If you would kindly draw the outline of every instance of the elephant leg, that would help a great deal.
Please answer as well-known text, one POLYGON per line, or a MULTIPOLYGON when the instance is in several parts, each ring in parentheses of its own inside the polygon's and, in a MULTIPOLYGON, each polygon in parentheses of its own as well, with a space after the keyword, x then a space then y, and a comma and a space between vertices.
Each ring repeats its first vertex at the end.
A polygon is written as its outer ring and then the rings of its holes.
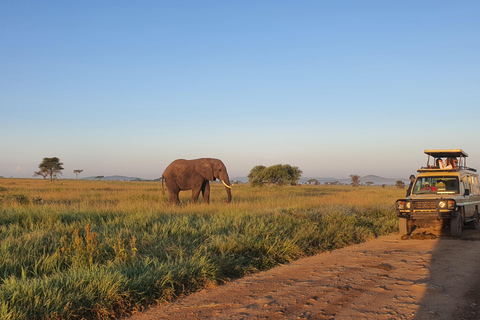
POLYGON ((197 202, 201 191, 201 187, 194 187, 196 188, 192 188, 192 202, 195 203, 197 202))
POLYGON ((202 192, 204 203, 209 203, 210 192, 210 188, 209 181, 207 180, 205 180, 202 186, 202 192))
POLYGON ((169 200, 170 204, 178 204, 180 203, 179 196, 180 188, 176 185, 172 184, 168 184, 167 187, 169 194, 169 200))
POLYGON ((172 204, 178 204, 180 203, 179 196, 179 192, 169 192, 169 202, 172 204))
POLYGON ((180 203, 180 199, 178 196, 179 192, 180 194, 180 189, 176 182, 172 179, 168 178, 170 179, 165 179, 165 183, 167 186, 169 200, 170 204, 178 204, 180 203))

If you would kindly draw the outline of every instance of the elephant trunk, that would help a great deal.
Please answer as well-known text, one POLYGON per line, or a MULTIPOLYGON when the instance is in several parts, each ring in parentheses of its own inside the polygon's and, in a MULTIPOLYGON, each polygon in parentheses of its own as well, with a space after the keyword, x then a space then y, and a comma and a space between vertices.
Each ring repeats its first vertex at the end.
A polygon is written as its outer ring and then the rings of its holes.
POLYGON ((231 187, 229 186, 230 187, 226 187, 227 197, 228 198, 227 203, 230 203, 232 199, 231 191, 231 187))

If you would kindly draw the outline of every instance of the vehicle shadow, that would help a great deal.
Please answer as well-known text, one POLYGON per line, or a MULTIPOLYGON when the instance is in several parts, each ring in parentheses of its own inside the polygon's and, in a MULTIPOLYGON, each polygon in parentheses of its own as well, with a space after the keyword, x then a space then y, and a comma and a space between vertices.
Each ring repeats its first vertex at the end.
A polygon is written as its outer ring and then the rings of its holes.
POLYGON ((478 276, 480 272, 480 230, 473 230, 465 227, 460 238, 451 238, 449 228, 442 228, 441 233, 436 235, 440 238, 437 244, 431 252, 429 268, 429 276, 421 280, 425 292, 419 308, 412 319, 418 320, 443 319, 447 320, 480 319, 480 280, 478 276))

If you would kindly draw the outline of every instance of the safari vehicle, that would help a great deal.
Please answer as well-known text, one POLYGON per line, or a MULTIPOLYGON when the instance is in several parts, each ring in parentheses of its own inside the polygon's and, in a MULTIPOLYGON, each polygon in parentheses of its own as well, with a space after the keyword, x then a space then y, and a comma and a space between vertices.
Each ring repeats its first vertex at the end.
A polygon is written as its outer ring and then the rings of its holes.
POLYGON ((399 221, 401 235, 410 234, 415 226, 422 226, 440 222, 445 226, 450 226, 450 232, 453 237, 461 237, 463 225, 467 225, 475 229, 480 227, 479 213, 480 199, 480 188, 477 170, 466 166, 466 161, 468 154, 460 149, 446 150, 424 150, 428 156, 427 165, 418 169, 418 175, 411 190, 411 194, 404 199, 396 200, 396 210, 399 221), (433 164, 429 163, 433 157, 433 164))

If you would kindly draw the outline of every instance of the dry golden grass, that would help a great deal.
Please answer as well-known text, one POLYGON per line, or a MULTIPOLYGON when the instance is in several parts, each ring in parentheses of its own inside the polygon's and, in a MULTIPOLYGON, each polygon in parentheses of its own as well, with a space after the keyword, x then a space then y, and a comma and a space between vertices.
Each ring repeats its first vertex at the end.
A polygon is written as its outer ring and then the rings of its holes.
POLYGON ((159 300, 166 300, 227 279, 270 268, 277 264, 320 252, 367 240, 397 230, 397 220, 394 213, 395 200, 403 196, 405 191, 393 187, 309 186, 293 186, 253 188, 246 184, 233 186, 233 202, 227 205, 225 187, 215 183, 211 185, 211 204, 191 204, 191 191, 181 192, 179 207, 169 205, 167 194, 163 195, 160 182, 132 182, 65 180, 0 179, 0 319, 71 319, 84 317, 103 319, 131 311, 159 300))

